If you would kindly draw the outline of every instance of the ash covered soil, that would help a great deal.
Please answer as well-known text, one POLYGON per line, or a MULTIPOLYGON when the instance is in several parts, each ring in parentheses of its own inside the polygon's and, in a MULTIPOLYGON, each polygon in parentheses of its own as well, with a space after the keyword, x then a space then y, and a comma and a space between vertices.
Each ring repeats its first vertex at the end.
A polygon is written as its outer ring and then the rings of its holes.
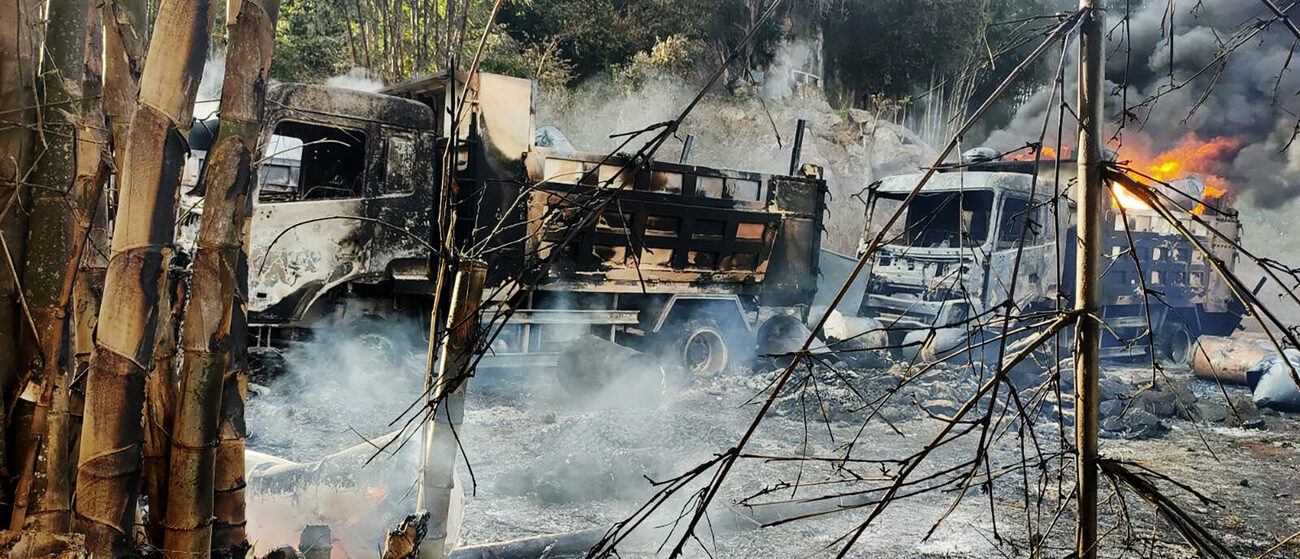
MULTIPOLYGON (((512 373, 483 372, 470 383, 461 442, 469 459, 459 461, 459 480, 466 490, 462 543, 478 543, 611 526, 637 510, 656 490, 649 480, 667 480, 730 448, 758 412, 754 397, 768 389, 775 370, 739 371, 675 387, 655 406, 638 394, 579 401, 560 389, 551 369, 512 373)), ((1110 365, 1103 409, 1123 416, 1104 422, 1103 455, 1139 462, 1214 500, 1206 503, 1166 482, 1161 488, 1242 556, 1255 556, 1298 529, 1300 418, 1256 411, 1244 389, 1227 389, 1238 414, 1228 413, 1220 388, 1175 370, 1154 389, 1140 390, 1152 375, 1148 369, 1110 365)), ((310 350, 288 372, 264 380, 249 402, 250 450, 308 462, 392 430, 391 422, 421 393, 422 353, 364 359, 338 342, 310 350)), ((854 459, 899 459, 923 447, 944 424, 942 419, 976 389, 970 370, 955 368, 922 378, 898 393, 864 429, 857 391, 870 399, 897 383, 898 367, 863 368, 796 381, 770 412, 745 451, 759 456, 843 456, 844 444, 854 441, 854 459)), ((782 501, 883 486, 879 479, 897 472, 898 464, 846 464, 846 471, 826 463, 798 463, 749 458, 738 461, 709 515, 710 525, 687 551, 689 557, 794 557, 831 555, 837 539, 854 529, 871 508, 856 500, 828 501, 853 508, 757 530, 753 524, 836 507, 805 503, 799 508, 733 506, 740 500, 761 493, 753 502, 782 501), (850 475, 866 479, 856 483, 822 483, 850 475)), ((1028 515, 1039 532, 1050 525, 1062 492, 1069 492, 1073 474, 1040 476, 1044 470, 1028 469, 1033 506, 1026 510, 1020 469, 998 475, 990 493, 978 483, 932 535, 926 534, 958 495, 955 485, 895 502, 863 533, 850 557, 978 557, 1027 555, 1025 522, 1028 515)), ((307 523, 329 523, 335 531, 335 557, 375 557, 383 532, 414 508, 415 442, 379 455, 367 465, 357 462, 289 492, 250 486, 250 530, 261 549, 297 542, 298 532, 307 523)), ((1127 492, 1123 509, 1113 497, 1104 504, 1108 557, 1139 553, 1159 557, 1192 557, 1195 553, 1163 522, 1152 545, 1153 514, 1139 498, 1127 492)), ((659 546, 699 482, 666 504, 618 549, 624 558, 668 555, 659 546)), ((1023 438, 1029 461, 1058 451, 1061 431, 1053 394, 1040 395, 1035 428, 1023 438)), ((973 436, 937 448, 913 478, 962 465, 975 454, 973 436)), ((989 466, 998 473, 1021 462, 1021 440, 1013 428, 990 451, 989 466)), ((1073 520, 1067 511, 1046 539, 1046 556, 1067 556, 1073 520)), ((1297 556, 1300 545, 1283 549, 1280 556, 1297 556)), ((1033 387, 1021 390, 1025 401, 1034 401, 1033 387)), ((1071 413, 1067 401, 1062 408, 1068 425, 1071 413)))

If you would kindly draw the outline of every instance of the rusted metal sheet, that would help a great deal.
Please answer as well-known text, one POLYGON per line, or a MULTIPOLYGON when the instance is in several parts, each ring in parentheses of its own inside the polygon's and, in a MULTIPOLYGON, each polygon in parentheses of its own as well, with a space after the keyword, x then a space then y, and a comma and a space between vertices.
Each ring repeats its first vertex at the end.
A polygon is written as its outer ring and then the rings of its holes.
POLYGON ((526 219, 531 224, 529 250, 541 258, 556 256, 543 289, 577 289, 623 292, 703 292, 763 294, 765 298, 810 300, 815 281, 825 183, 816 179, 785 177, 659 162, 621 172, 626 160, 587 154, 564 153, 534 147, 526 161, 530 180, 538 185, 528 196, 526 219), (588 205, 611 199, 593 226, 574 235, 567 225, 577 223, 588 205), (767 281, 776 250, 781 267, 781 281, 767 281), (557 241, 572 236, 570 243, 558 247, 557 241))
POLYGON ((1201 336, 1197 341, 1198 347, 1193 358, 1193 371, 1196 376, 1209 379, 1217 379, 1225 383, 1246 386, 1250 384, 1247 373, 1267 357, 1275 354, 1275 350, 1269 341, 1261 336, 1242 333, 1230 337, 1212 336, 1201 336))

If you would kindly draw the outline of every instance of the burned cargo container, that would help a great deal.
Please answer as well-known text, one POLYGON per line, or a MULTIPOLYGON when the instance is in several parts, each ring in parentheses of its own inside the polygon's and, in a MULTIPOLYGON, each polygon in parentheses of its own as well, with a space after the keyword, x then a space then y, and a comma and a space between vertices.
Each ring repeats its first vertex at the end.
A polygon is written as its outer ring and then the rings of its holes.
POLYGON ((303 338, 321 326, 360 329, 360 335, 399 315, 427 320, 437 265, 434 249, 445 244, 488 261, 487 322, 508 309, 511 315, 483 365, 542 365, 553 362, 564 341, 587 333, 664 352, 697 374, 712 373, 755 354, 757 341, 773 329, 801 324, 814 293, 826 188, 817 167, 786 177, 681 164, 570 152, 534 145, 531 81, 478 73, 469 79, 425 78, 374 93, 298 84, 277 85, 268 92, 261 171, 255 190, 249 260, 249 317, 256 343, 269 346, 303 338), (452 192, 455 223, 439 228, 439 197, 452 192), (589 213, 597 206, 580 202, 605 197, 596 220, 550 219, 556 215, 589 213), (454 158, 454 184, 443 186, 443 154, 454 158), (461 119, 451 119, 453 103, 468 88, 461 119), (440 238, 440 230, 451 230, 451 239, 440 238))
MULTIPOLYGON (((969 336, 971 318, 992 313, 1014 293, 1014 306, 1020 314, 1069 307, 1073 295, 1075 238, 1073 203, 1068 199, 1075 169, 1074 162, 1039 161, 968 160, 939 170, 914 199, 869 263, 867 284, 857 315, 872 319, 897 345, 938 339, 949 345, 969 336), (945 336, 930 336, 934 330, 958 330, 945 336)), ((1125 197, 1121 188, 1106 213, 1103 284, 1103 354, 1111 357, 1145 355, 1153 341, 1159 356, 1184 365, 1191 360, 1194 340, 1201 335, 1226 335, 1237 328, 1244 309, 1197 249, 1148 207, 1125 197), (1129 250, 1129 234, 1143 273, 1141 280, 1129 250), (1150 328, 1146 311, 1146 299, 1150 304, 1150 328), (1143 284, 1151 295, 1144 299, 1143 284)), ((864 246, 919 182, 920 174, 884 178, 868 188, 864 246)), ((1236 211, 1209 196, 1199 179, 1189 178, 1171 185, 1190 207, 1217 230, 1234 240, 1240 234, 1236 211)), ((1237 261, 1234 248, 1188 217, 1183 224, 1230 269, 1237 261)), ((985 318, 984 337, 1001 323, 985 318)))

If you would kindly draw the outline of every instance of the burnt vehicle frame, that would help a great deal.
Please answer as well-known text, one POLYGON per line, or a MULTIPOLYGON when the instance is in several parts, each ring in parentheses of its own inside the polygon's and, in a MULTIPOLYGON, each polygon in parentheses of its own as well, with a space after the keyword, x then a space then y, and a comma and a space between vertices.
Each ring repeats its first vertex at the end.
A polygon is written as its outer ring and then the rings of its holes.
MULTIPOLYGON (((965 327, 970 318, 1007 304, 1007 286, 1016 281, 1014 308, 1029 312, 1071 306, 1076 245, 1074 204, 1068 197, 1074 177, 1073 160, 1011 161, 975 159, 940 169, 919 196, 960 196, 974 192, 992 192, 986 239, 963 247, 910 246, 905 228, 931 216, 923 204, 911 209, 895 242, 884 244, 868 264, 868 281, 856 315, 878 320, 895 344, 919 340, 917 332, 965 327), (943 266, 959 269, 960 280, 936 278, 937 270, 943 266), (953 284, 969 284, 958 297, 952 296, 953 284), (1017 253, 1020 261, 1017 278, 1010 277, 1017 253), (1018 199, 1017 208, 1009 209, 1004 201, 1018 199)), ((1148 207, 1120 207, 1113 199, 1105 214, 1102 283, 1103 355, 1111 358, 1145 356, 1153 344, 1159 356, 1180 364, 1190 363, 1196 338, 1202 335, 1226 335, 1237 329, 1245 309, 1197 249, 1148 207), (1142 262, 1140 279, 1134 256, 1142 262)), ((1237 212, 1217 199, 1217 205, 1201 199, 1206 189, 1200 180, 1192 177, 1162 187, 1178 193, 1177 199, 1230 239, 1241 236, 1237 212)), ((913 188, 919 176, 903 175, 880 180, 867 187, 865 239, 873 237, 872 220, 881 200, 899 199, 913 188)), ((1238 258, 1235 247, 1188 217, 1182 223, 1231 270, 1238 258)), ((980 329, 997 329, 995 320, 980 329)))
POLYGON ((265 347, 310 338, 313 330, 326 324, 377 330, 396 318, 427 321, 439 263, 434 251, 446 242, 439 231, 450 231, 453 248, 488 261, 484 322, 491 322, 507 311, 510 316, 482 367, 553 364, 561 342, 578 334, 594 333, 628 345, 671 351, 697 372, 711 372, 754 355, 757 342, 775 330, 802 323, 815 290, 826 187, 816 166, 801 166, 799 176, 778 176, 659 161, 628 161, 627 156, 572 153, 534 145, 532 85, 529 80, 482 74, 422 78, 373 93, 302 84, 276 85, 269 90, 258 182, 254 189, 249 259, 249 318, 255 345, 265 347), (543 213, 581 211, 563 202, 593 190, 614 191, 615 201, 589 226, 556 245, 560 231, 545 230, 543 213), (440 227, 440 192, 452 192, 455 223, 440 227), (454 184, 444 189, 441 160, 445 152, 454 158, 454 184), (544 260, 545 271, 527 286, 518 282, 521 272, 544 260), (463 118, 452 118, 453 103, 469 87, 463 118), (618 181, 600 181, 624 166, 618 181))

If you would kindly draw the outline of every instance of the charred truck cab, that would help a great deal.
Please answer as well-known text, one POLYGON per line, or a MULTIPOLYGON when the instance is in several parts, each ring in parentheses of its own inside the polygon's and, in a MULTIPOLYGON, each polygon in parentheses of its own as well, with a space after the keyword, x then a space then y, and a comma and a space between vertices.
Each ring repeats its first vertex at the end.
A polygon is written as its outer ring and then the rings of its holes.
POLYGON ((248 304, 250 321, 265 344, 273 333, 291 337, 326 318, 345 318, 348 303, 368 303, 371 308, 351 309, 352 313, 408 309, 419 310, 418 303, 395 295, 428 290, 429 251, 424 244, 432 235, 430 209, 435 203, 433 167, 428 162, 434 158, 434 120, 428 107, 406 99, 312 85, 291 84, 273 87, 268 93, 266 124, 262 139, 263 158, 255 191, 250 234, 248 304), (381 301, 393 309, 377 308, 381 301))
POLYGON ((566 341, 584 333, 663 351, 696 373, 712 373, 755 354, 755 341, 773 330, 801 324, 814 295, 826 188, 819 169, 807 164, 799 176, 786 177, 654 161, 637 162, 619 176, 626 159, 534 146, 532 82, 488 73, 452 80, 442 76, 416 80, 373 93, 309 85, 278 85, 269 90, 258 182, 255 192, 249 259, 249 319, 260 345, 300 339, 326 323, 371 324, 398 315, 427 319, 436 269, 430 249, 445 241, 436 237, 443 153, 452 142, 455 164, 453 245, 488 260, 485 322, 508 307, 513 313, 483 366, 552 363, 566 341), (544 229, 550 212, 577 212, 565 202, 603 189, 619 191, 597 220, 579 231, 544 229), (469 101, 454 131, 451 106, 467 87, 469 101))
MULTIPOLYGON (((977 173, 941 173, 934 176, 889 233, 870 265, 868 282, 859 313, 892 327, 894 337, 901 339, 906 332, 958 326, 1008 299, 1012 270, 1027 211, 1035 223, 1050 223, 1053 192, 1050 183, 1034 184, 1032 175, 996 171, 977 173)), ((1024 309, 1052 300, 1058 289, 1054 265, 1055 243, 1053 227, 1025 231, 1024 254, 1015 295, 1017 305, 1024 309)), ((921 178, 917 175, 889 177, 873 185, 869 193, 865 241, 871 240, 921 178)))
MULTIPOLYGON (((1063 160, 1058 173, 1056 161, 998 161, 981 152, 965 154, 963 164, 940 169, 918 194, 869 263, 865 293, 857 313, 888 333, 893 345, 926 345, 933 355, 961 346, 973 335, 990 335, 990 331, 974 332, 971 318, 994 311, 1006 302, 1014 278, 1014 304, 1020 313, 1053 309, 1058 302, 1068 307, 1073 293, 1075 237, 1074 207, 1068 200, 1075 164, 1063 160), (1011 277, 1023 242, 1019 268, 1011 277)), ((1199 252, 1148 207, 1126 203, 1127 229, 1116 200, 1106 214, 1103 287, 1103 354, 1116 358, 1145 355, 1153 340, 1160 357, 1189 364, 1197 335, 1226 335, 1237 328, 1244 310, 1199 252), (1137 269, 1129 254, 1128 232, 1142 261, 1145 284, 1161 296, 1151 298, 1151 329, 1148 325, 1137 269)), ((869 186, 862 249, 921 179, 920 174, 890 177, 869 186)), ((1200 216, 1229 237, 1240 235, 1236 212, 1216 199, 1212 210, 1200 216)), ((1184 223, 1230 269, 1237 261, 1234 249, 1188 218, 1184 223)), ((1193 177, 1174 184, 1192 206, 1211 204, 1200 180, 1193 177)))

